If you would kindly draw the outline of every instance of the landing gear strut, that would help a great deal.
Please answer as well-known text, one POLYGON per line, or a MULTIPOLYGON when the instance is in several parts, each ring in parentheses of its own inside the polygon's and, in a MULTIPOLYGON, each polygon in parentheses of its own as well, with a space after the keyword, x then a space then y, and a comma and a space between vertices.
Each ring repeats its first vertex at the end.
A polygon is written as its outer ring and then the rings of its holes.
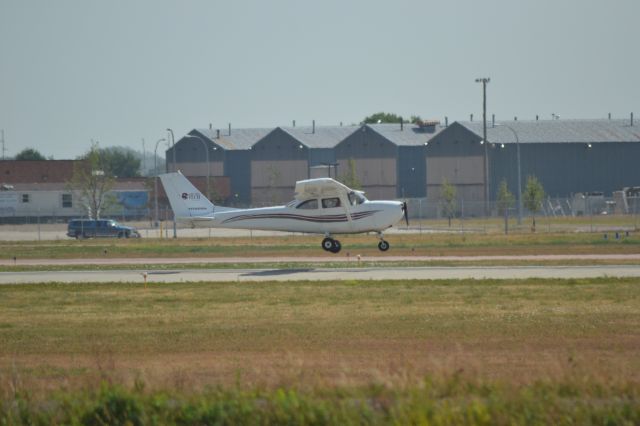
POLYGON ((326 251, 328 251, 334 253, 338 253, 341 249, 341 243, 337 240, 335 240, 329 237, 325 237, 322 241, 322 248, 326 251))

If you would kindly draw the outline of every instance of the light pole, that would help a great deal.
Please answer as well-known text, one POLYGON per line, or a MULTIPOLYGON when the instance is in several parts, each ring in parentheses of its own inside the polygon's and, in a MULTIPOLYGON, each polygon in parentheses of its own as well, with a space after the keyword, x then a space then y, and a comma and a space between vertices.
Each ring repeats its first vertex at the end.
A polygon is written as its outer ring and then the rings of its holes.
MULTIPOLYGON (((174 173, 176 170, 176 157, 175 140, 173 130, 169 128, 167 128, 167 130, 171 136, 172 148, 173 165, 174 173)), ((173 238, 177 238, 177 227, 175 213, 174 211, 173 218, 173 238)))
POLYGON ((165 138, 161 138, 156 142, 154 152, 154 170, 155 174, 154 181, 155 206, 155 225, 158 225, 158 219, 159 214, 158 209, 158 184, 157 155, 157 151, 159 143, 165 141, 165 138))
POLYGON ((486 126, 486 85, 490 82, 490 78, 477 78, 474 82, 482 83, 483 87, 483 127, 484 155, 484 164, 483 168, 484 172, 485 199, 484 202, 485 216, 489 216, 489 211, 488 207, 489 199, 489 184, 488 171, 489 167, 488 162, 488 146, 486 126))
POLYGON ((172 160, 174 172, 176 171, 176 160, 175 141, 174 134, 172 129, 168 128, 167 127, 167 132, 169 132, 170 136, 170 140, 166 141, 169 143, 169 141, 171 142, 172 152, 172 160))
POLYGON ((517 167, 517 191, 518 213, 518 225, 521 225, 522 221, 522 208, 521 185, 521 168, 520 153, 519 138, 517 133, 511 126, 504 124, 497 124, 497 126, 503 126, 511 131, 515 137, 516 143, 517 167))
POLYGON ((203 138, 197 135, 194 135, 188 134, 183 137, 186 138, 191 138, 200 140, 202 142, 205 152, 207 168, 206 192, 208 198, 210 199, 210 191, 209 187, 210 175, 210 166, 209 151, 207 143, 203 138))

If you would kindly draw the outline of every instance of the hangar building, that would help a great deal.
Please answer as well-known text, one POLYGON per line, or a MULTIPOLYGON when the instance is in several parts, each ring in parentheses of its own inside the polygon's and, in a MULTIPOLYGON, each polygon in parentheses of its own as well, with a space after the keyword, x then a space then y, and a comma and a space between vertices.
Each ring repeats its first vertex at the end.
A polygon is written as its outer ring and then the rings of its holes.
MULTIPOLYGON (((439 200, 443 179, 456 186, 459 199, 465 201, 468 214, 482 214, 484 202, 484 146, 482 142, 482 122, 470 121, 454 122, 449 126, 446 119, 444 126, 433 121, 416 124, 369 124, 354 126, 283 127, 256 129, 236 129, 222 132, 210 129, 195 129, 175 144, 177 167, 188 176, 207 176, 205 145, 209 151, 210 176, 226 176, 230 187, 228 200, 242 205, 262 205, 287 202, 291 198, 296 180, 325 176, 339 177, 346 175, 351 159, 363 188, 370 199, 427 198, 431 203, 439 200)), ((499 183, 505 178, 512 193, 517 193, 517 145, 521 153, 521 173, 523 188, 528 175, 536 175, 550 197, 571 197, 574 193, 602 191, 608 196, 622 188, 640 185, 640 129, 630 120, 558 120, 514 121, 500 123, 490 122, 487 129, 489 201, 495 200, 499 183)), ((172 148, 167 151, 167 167, 172 170, 172 148)))
POLYGON ((426 173, 427 167, 425 156, 426 148, 430 140, 444 129, 438 122, 426 122, 419 125, 399 124, 366 124, 361 126, 337 145, 335 149, 335 157, 343 174, 350 159, 354 160, 357 176, 369 198, 374 199, 414 198, 425 196, 426 173))
POLYGON ((293 198, 293 190, 296 181, 317 177, 326 176, 332 171, 328 168, 336 162, 334 147, 343 139, 358 129, 356 126, 345 127, 341 126, 314 126, 308 127, 278 127, 251 147, 251 186, 252 202, 255 206, 286 203, 293 198))
MULTIPOLYGON (((630 120, 606 120, 560 120, 512 121, 496 123, 487 123, 490 201, 495 200, 500 182, 505 178, 511 192, 517 194, 517 145, 520 149, 521 179, 524 191, 527 176, 534 175, 540 180, 548 197, 569 197, 576 193, 601 192, 608 196, 624 187, 640 186, 640 128, 630 120)), ((481 143, 483 136, 482 122, 456 122, 435 137, 427 150, 427 198, 437 200, 443 177, 457 186, 459 197, 469 201, 482 201, 484 197, 484 147, 481 143)))
MULTIPOLYGON (((268 134, 272 129, 261 128, 251 129, 233 129, 229 127, 228 131, 209 129, 195 129, 177 141, 175 145, 166 151, 167 172, 179 169, 187 176, 205 177, 206 182, 207 171, 212 179, 212 188, 223 188, 228 186, 215 184, 216 177, 227 177, 229 181, 229 193, 217 192, 216 197, 231 201, 237 205, 248 205, 251 201, 251 177, 250 173, 251 161, 251 147, 258 141, 268 134), (204 148, 207 147, 210 164, 208 171, 206 165, 207 153, 204 148), (174 148, 175 150, 175 166, 174 163, 174 148)), ((200 190, 204 189, 197 185, 200 190)))

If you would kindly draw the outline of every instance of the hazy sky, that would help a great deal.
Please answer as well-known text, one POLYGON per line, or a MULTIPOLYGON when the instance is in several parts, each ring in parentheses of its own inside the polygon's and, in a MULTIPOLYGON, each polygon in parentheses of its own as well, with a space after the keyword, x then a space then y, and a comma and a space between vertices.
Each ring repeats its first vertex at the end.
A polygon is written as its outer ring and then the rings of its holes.
POLYGON ((482 89, 473 79, 488 75, 488 111, 501 119, 533 119, 537 113, 546 120, 555 112, 563 119, 582 118, 628 117, 630 112, 640 113, 640 0, 453 0, 445 1, 299 0, 273 1, 59 0, 0 0, 0 129, 4 129, 8 156, 30 146, 55 159, 74 158, 88 149, 92 138, 102 146, 125 145, 141 151, 144 137, 148 151, 170 126, 178 137, 195 127, 226 128, 230 121, 233 127, 273 127, 292 123, 326 125, 358 123, 365 116, 380 111, 431 118, 468 119, 470 113, 481 119, 482 89))

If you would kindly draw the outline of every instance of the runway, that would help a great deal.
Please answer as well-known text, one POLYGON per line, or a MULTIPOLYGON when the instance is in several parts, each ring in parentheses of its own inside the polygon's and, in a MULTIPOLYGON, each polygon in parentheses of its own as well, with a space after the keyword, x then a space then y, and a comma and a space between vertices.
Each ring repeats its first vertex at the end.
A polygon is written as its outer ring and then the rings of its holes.
POLYGON ((378 268, 362 267, 340 268, 258 269, 204 269, 148 270, 70 271, 8 272, 0 272, 0 285, 40 283, 104 283, 111 282, 134 283, 144 283, 145 272, 149 283, 204 282, 307 281, 392 280, 479 279, 497 279, 502 280, 536 278, 570 279, 606 277, 640 277, 640 265, 605 266, 534 266, 442 267, 384 267, 378 268))
MULTIPOLYGON (((50 259, 50 258, 0 259, 0 266, 29 266, 94 265, 137 265, 141 268, 149 267, 147 265, 239 264, 253 264, 278 263, 301 264, 343 263, 348 267, 357 263, 357 256, 334 256, 278 257, 184 257, 174 258, 170 257, 122 258, 92 258, 88 259, 76 258, 50 259)), ((521 255, 493 255, 441 256, 395 256, 391 255, 369 256, 362 256, 361 261, 366 262, 482 262, 518 261, 535 262, 553 261, 557 262, 568 261, 581 261, 587 263, 591 261, 605 260, 613 262, 618 261, 636 261, 640 263, 640 254, 635 252, 630 254, 585 254, 521 255)))

